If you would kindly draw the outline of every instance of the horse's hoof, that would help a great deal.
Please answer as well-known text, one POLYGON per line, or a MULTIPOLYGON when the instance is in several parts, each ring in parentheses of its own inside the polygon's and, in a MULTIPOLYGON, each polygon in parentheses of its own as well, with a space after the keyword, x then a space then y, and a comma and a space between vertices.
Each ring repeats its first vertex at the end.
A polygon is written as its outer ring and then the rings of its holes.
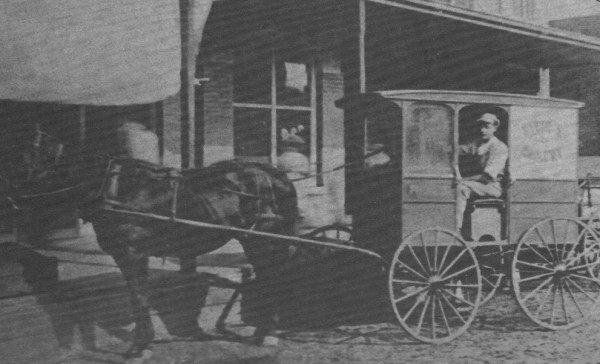
POLYGON ((262 346, 269 347, 273 347, 278 346, 279 342, 279 338, 275 336, 273 336, 267 335, 269 336, 265 336, 262 341, 262 346))
POLYGON ((133 359, 141 358, 145 359, 149 358, 152 354, 152 351, 148 348, 141 348, 135 345, 134 344, 127 352, 123 354, 123 356, 126 360, 133 359))
POLYGON ((149 349, 144 349, 137 353, 135 356, 131 357, 126 357, 125 364, 141 364, 152 357, 152 351, 149 349))
POLYGON ((252 344, 260 346, 277 346, 279 342, 278 337, 274 335, 274 330, 263 328, 257 328, 254 333, 250 341, 252 344))

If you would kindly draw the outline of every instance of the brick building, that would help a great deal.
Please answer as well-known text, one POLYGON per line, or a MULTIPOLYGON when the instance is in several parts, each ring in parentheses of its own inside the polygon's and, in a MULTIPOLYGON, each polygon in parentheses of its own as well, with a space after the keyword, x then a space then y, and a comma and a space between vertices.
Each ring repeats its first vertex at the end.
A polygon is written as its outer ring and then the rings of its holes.
MULTIPOLYGON (((6 135, 27 134, 34 122, 41 121, 59 135, 76 143, 97 144, 100 150, 109 150, 119 118, 139 120, 160 135, 162 158, 166 164, 186 167, 207 165, 218 160, 237 158, 276 163, 283 129, 302 128, 308 145, 306 150, 314 176, 311 191, 316 209, 327 209, 325 220, 345 220, 346 177, 343 170, 318 175, 361 156, 354 148, 365 136, 345 127, 350 117, 334 106, 334 101, 350 93, 390 89, 436 89, 490 91, 563 96, 550 77, 563 77, 551 70, 567 68, 571 65, 596 62, 600 54, 600 42, 597 38, 532 24, 536 8, 527 1, 326 0, 292 1, 245 0, 239 1, 181 0, 177 20, 181 37, 180 58, 173 59, 174 70, 181 81, 178 93, 166 80, 163 93, 144 99, 133 97, 99 103, 84 99, 59 100, 36 98, 3 96, 0 119, 6 135), (205 79, 199 87, 197 79, 205 79)), ((6 145, 18 143, 19 139, 10 137, 6 145)))

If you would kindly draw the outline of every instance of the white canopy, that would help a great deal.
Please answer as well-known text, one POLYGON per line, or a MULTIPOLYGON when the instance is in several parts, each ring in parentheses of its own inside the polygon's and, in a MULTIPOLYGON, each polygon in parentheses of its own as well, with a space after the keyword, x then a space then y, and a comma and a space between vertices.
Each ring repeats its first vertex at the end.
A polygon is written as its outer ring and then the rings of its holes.
MULTIPOLYGON (((181 46, 179 0, 3 0, 0 4, 0 99, 92 105, 122 105, 154 102, 175 94, 180 90, 181 46)), ((199 40, 212 0, 197 0, 195 7, 195 42, 199 40)))

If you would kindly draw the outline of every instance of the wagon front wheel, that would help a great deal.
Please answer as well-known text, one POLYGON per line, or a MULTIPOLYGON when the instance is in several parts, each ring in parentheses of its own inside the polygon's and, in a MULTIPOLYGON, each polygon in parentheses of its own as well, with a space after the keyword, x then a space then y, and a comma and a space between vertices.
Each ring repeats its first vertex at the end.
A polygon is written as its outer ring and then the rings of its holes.
POLYGON ((589 226, 577 219, 569 218, 550 218, 537 223, 527 230, 519 240, 512 263, 512 277, 514 293, 521 308, 534 322, 543 327, 554 330, 571 328, 584 322, 596 309, 600 300, 600 279, 591 273, 597 269, 598 261, 589 259, 590 254, 594 254, 599 248, 597 235, 589 226))
POLYGON ((438 228, 432 228, 419 231, 410 235, 403 241, 394 254, 389 272, 389 293, 393 309, 400 324, 411 336, 423 342, 436 343, 448 342, 465 332, 474 319, 481 302, 482 288, 481 272, 475 254, 462 238, 452 231, 438 228))

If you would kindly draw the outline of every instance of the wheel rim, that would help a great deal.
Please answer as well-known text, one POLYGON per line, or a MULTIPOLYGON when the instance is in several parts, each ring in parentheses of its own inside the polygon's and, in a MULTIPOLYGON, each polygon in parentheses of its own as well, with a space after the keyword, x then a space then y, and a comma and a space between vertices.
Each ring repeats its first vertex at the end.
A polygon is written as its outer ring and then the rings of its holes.
POLYGON ((550 218, 537 223, 525 232, 518 242, 512 266, 512 277, 514 293, 521 308, 534 322, 543 327, 554 330, 571 328, 580 324, 592 314, 600 300, 599 279, 591 274, 598 265, 597 261, 591 262, 589 258, 590 253, 599 249, 597 237, 591 228, 579 220, 571 218, 550 218), (584 243, 587 234, 593 238, 592 242, 584 243))
POLYGON ((481 273, 474 253, 460 237, 451 231, 437 228, 423 230, 413 234, 406 238, 395 252, 389 273, 389 290, 392 307, 399 322, 410 335, 421 341, 433 343, 441 343, 450 341, 465 332, 475 317, 481 300, 481 273))
MULTIPOLYGON (((586 259, 588 263, 600 262, 600 245, 596 244, 597 239, 600 235, 600 217, 598 213, 595 213, 587 222, 587 226, 596 234, 594 235, 587 232, 584 236, 584 247, 593 246, 590 250, 590 254, 586 255, 586 259)), ((593 277, 600 278, 600 264, 595 264, 588 267, 589 274, 593 277)))

